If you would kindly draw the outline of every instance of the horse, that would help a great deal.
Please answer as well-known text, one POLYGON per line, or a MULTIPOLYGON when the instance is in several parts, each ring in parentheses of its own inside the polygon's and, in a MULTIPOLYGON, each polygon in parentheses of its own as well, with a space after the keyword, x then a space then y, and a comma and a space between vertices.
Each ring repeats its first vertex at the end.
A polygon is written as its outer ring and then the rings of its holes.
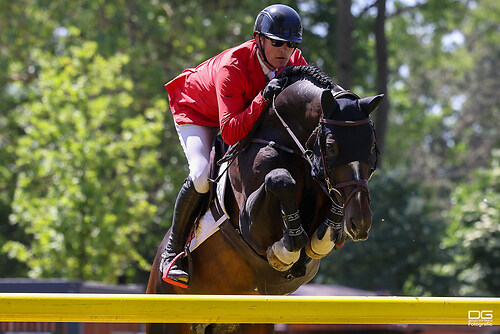
MULTIPOLYGON (((358 241, 367 239, 372 219, 368 181, 375 170, 378 154, 374 127, 369 115, 377 106, 384 95, 362 98, 338 85, 317 67, 307 65, 284 68, 277 77, 287 81, 286 86, 262 113, 259 121, 247 137, 229 149, 224 158, 228 165, 221 174, 227 178, 224 197, 219 205, 214 201, 217 213, 222 211, 227 218, 215 233, 188 255, 191 269, 191 280, 187 289, 164 283, 159 268, 160 255, 168 239, 168 231, 161 244, 154 260, 147 289, 148 294, 243 294, 282 295, 290 294, 315 276, 319 268, 320 260, 334 249, 339 249, 346 240, 358 241)), ((147 324, 147 333, 273 333, 273 324, 147 324)))

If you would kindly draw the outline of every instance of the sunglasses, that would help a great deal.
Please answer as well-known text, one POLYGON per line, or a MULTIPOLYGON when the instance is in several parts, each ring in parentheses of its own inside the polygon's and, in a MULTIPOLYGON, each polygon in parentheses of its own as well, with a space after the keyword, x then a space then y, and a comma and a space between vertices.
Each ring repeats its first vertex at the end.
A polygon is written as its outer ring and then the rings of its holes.
POLYGON ((288 47, 289 48, 293 48, 293 49, 298 47, 299 43, 295 42, 277 40, 270 38, 266 36, 266 38, 270 40, 273 47, 282 47, 285 42, 288 47))

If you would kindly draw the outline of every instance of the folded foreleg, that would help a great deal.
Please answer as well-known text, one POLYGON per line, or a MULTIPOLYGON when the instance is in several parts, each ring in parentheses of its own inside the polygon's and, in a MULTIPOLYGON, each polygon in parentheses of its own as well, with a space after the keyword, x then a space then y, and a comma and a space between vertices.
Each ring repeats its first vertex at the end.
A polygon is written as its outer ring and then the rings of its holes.
POLYGON ((291 174, 285 169, 279 168, 268 173, 265 179, 265 189, 266 193, 279 199, 283 225, 283 237, 268 248, 267 253, 268 260, 271 266, 280 271, 287 271, 299 258, 301 249, 308 244, 309 240, 307 235, 302 226, 298 206, 295 199, 296 191, 296 183, 291 174))

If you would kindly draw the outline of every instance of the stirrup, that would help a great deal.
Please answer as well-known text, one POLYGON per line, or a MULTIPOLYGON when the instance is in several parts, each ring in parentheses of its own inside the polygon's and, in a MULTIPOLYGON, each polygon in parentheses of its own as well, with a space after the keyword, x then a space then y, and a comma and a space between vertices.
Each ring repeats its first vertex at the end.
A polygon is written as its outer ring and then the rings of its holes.
POLYGON ((163 271, 162 280, 167 283, 183 288, 188 288, 188 284, 187 284, 173 280, 172 279, 168 277, 168 275, 174 263, 182 257, 186 255, 186 254, 185 250, 175 256, 173 260, 169 263, 168 267, 163 271))

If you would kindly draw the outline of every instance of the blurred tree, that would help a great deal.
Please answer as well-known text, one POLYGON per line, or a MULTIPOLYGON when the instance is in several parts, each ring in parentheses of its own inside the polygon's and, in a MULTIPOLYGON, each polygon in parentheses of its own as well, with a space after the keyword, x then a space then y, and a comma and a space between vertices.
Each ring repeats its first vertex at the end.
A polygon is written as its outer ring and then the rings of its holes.
MULTIPOLYGON (((417 268, 447 268, 456 260, 439 244, 451 216, 446 215, 447 209, 455 210, 456 203, 448 201, 454 183, 468 179, 478 165, 484 167, 492 148, 500 142, 496 128, 498 116, 498 79, 498 41, 500 37, 498 26, 499 5, 490 0, 482 3, 462 1, 422 1, 410 4, 405 1, 387 1, 385 31, 388 43, 388 76, 378 75, 379 80, 387 80, 391 99, 391 115, 388 119, 388 129, 384 168, 406 191, 383 191, 383 203, 411 203, 415 193, 423 192, 428 194, 420 198, 426 203, 417 221, 405 210, 397 210, 402 221, 414 221, 415 230, 428 229, 427 220, 441 225, 433 228, 433 234, 420 234, 422 246, 429 245, 434 251, 423 256, 409 248, 405 233, 399 236, 403 243, 397 242, 398 235, 388 233, 375 215, 372 237, 367 241, 335 253, 320 270, 320 282, 334 270, 342 270, 334 280, 352 285, 375 288, 382 286, 395 293, 416 294, 453 294, 449 279, 431 270, 418 271, 417 268), (381 268, 398 273, 399 277, 394 279, 381 273, 382 279, 370 277, 375 283, 358 282, 356 275, 371 271, 379 273, 381 268), (384 233, 392 250, 385 253, 377 238, 379 232, 384 233), (358 261, 364 257, 358 253, 368 248, 372 264, 358 261), (344 261, 343 255, 355 264, 352 273, 344 261), (413 259, 419 257, 419 265, 411 267, 406 259, 413 259), (406 254, 410 257, 395 257, 387 254, 406 254), (337 266, 332 265, 339 256, 343 258, 337 266), (400 268, 413 268, 406 272, 400 268), (389 172, 396 168, 397 174, 389 172)), ((376 5, 382 5, 382 0, 368 3, 354 1, 351 8, 354 13, 355 36, 372 35, 369 27, 377 16, 376 5)), ((363 56, 354 51, 353 58, 356 80, 363 77, 355 72, 363 68, 363 56)), ((373 197, 378 196, 380 184, 376 173, 372 189, 373 197)), ((361 92, 370 86, 372 70, 367 70, 366 83, 361 92)), ((371 44, 369 37, 364 44, 355 38, 355 48, 371 44)), ((395 209, 383 206, 382 214, 386 216, 395 209)), ((484 261, 477 256, 475 262, 488 261, 484 251, 484 261)), ((375 200, 372 205, 377 214, 379 209, 375 200)), ((472 262, 468 262, 469 269, 473 273, 472 262)))
POLYGON ((421 294, 427 291, 431 291, 435 294, 457 296, 498 296, 500 292, 500 285, 498 279, 500 275, 500 215, 500 150, 492 150, 491 168, 480 168, 469 181, 457 185, 452 193, 451 199, 453 206, 449 213, 450 224, 447 228, 445 237, 441 242, 440 248, 444 261, 433 263, 421 268, 422 276, 425 280, 416 281, 412 279, 407 282, 407 288, 417 294, 421 294))
POLYGON ((376 4, 377 11, 377 15, 374 28, 376 44, 376 61, 377 65, 376 70, 376 90, 377 94, 384 94, 385 96, 378 107, 377 112, 375 115, 375 124, 379 149, 381 153, 379 160, 380 166, 383 166, 386 139, 387 133, 389 114, 390 104, 388 90, 389 73, 388 62, 388 44, 386 36, 386 0, 378 0, 376 4))
MULTIPOLYGON (((5 256, 0 256, 0 276, 25 275, 28 269, 34 277, 62 275, 116 281, 120 275, 130 281, 145 282, 156 247, 170 223, 173 202, 187 170, 166 101, 163 84, 188 67, 192 67, 219 52, 251 38, 256 13, 274 2, 242 0, 237 7, 230 1, 153 1, 139 2, 120 0, 81 2, 34 0, 12 1, 0 0, 0 238, 5 256), (88 247, 99 248, 99 242, 109 249, 112 265, 88 247), (71 255, 71 263, 66 265, 61 252, 48 251, 54 245, 71 255), (52 273, 47 264, 52 257, 57 265, 52 273), (82 265, 85 256, 95 263, 82 265), (79 257, 75 250, 86 242, 79 257)), ((434 268, 453 268, 453 273, 472 273, 471 264, 480 262, 483 274, 496 266, 483 251, 467 253, 464 242, 453 238, 450 226, 446 252, 438 242, 449 220, 459 229, 468 228, 464 216, 457 213, 459 195, 450 196, 456 184, 466 185, 478 165, 488 169, 492 150, 499 145, 498 118, 499 3, 493 0, 413 1, 400 0, 376 1, 297 0, 283 2, 297 8, 304 21, 304 42, 301 46, 307 60, 320 66, 336 80, 346 80, 353 91, 363 96, 375 94, 385 79, 392 100, 385 139, 384 169, 375 175, 372 187, 375 215, 372 238, 360 244, 348 244, 323 265, 318 279, 374 288, 386 288, 394 292, 424 294, 467 290, 492 291, 487 273, 469 285, 464 279, 451 285, 448 277, 434 268), (387 57, 387 75, 377 75, 376 46, 380 40, 375 31, 377 19, 384 20, 387 57), (456 262, 455 254, 465 254, 474 261, 456 262), (374 272, 381 278, 369 283, 362 281, 374 272), (351 49, 347 50, 339 36, 344 36, 351 49), (386 3, 385 16, 376 6, 386 3), (338 69, 347 66, 345 75, 338 69)))
MULTIPOLYGON (((32 62, 23 63, 20 59, 27 58, 28 50, 27 45, 34 41, 28 38, 29 33, 32 29, 23 18, 24 14, 23 5, 8 1, 0 0, 0 243, 2 244, 11 239, 26 241, 24 230, 8 223, 9 217, 12 211, 11 205, 16 187, 17 179, 15 160, 15 146, 22 133, 21 129, 17 126, 15 117, 8 112, 31 97, 29 90, 22 89, 23 85, 28 85, 35 77, 35 68, 32 62), (28 35, 26 41, 19 36, 19 31, 27 31, 28 35)), ((0 256, 0 276, 5 277, 22 276, 26 271, 26 267, 16 260, 5 256, 0 256)), ((40 26, 40 31, 44 30, 40 26)))
POLYGON ((105 59, 96 53, 96 42, 78 41, 77 46, 69 44, 57 57, 36 49, 31 50, 38 61, 38 78, 31 88, 36 98, 17 107, 13 113, 17 123, 24 132, 16 146, 17 184, 12 205, 11 223, 21 225, 30 238, 29 242, 7 241, 2 250, 27 265, 30 277, 63 277, 100 280, 114 282, 129 266, 147 269, 150 265, 138 253, 135 246, 144 228, 143 222, 153 219, 156 208, 148 202, 147 178, 159 170, 156 148, 162 135, 162 109, 166 108, 165 101, 157 101, 155 107, 147 109, 143 116, 133 115, 129 109, 132 99, 129 93, 133 88, 133 82, 121 73, 122 66, 128 62, 128 56, 120 54, 105 59))
POLYGON ((391 99, 394 114, 390 121, 390 142, 385 153, 385 159, 392 165, 404 163, 410 167, 409 174, 413 177, 439 185, 443 191, 449 191, 452 186, 448 181, 455 182, 467 177, 478 166, 486 166, 492 149, 500 140, 497 130, 499 98, 495 92, 500 88, 497 78, 500 47, 498 41, 500 37, 498 19, 500 3, 487 0, 480 2, 458 1, 426 1, 413 11, 399 10, 390 21, 388 32, 393 56, 391 60, 397 70, 393 72, 391 99))
MULTIPOLYGON (((166 102, 167 94, 162 85, 187 67, 191 67, 227 48, 251 38, 254 19, 258 12, 268 4, 264 1, 242 1, 236 9, 230 2, 220 0, 216 3, 171 1, 132 2, 123 0, 79 2, 25 0, 21 2, 0 0, 0 78, 1 82, 0 103, 2 110, 0 117, 0 241, 12 240, 2 249, 9 255, 0 259, 6 270, 1 276, 24 275, 29 255, 37 261, 28 263, 34 276, 66 275, 66 271, 57 269, 51 272, 44 266, 57 253, 46 253, 45 264, 32 253, 46 248, 47 243, 68 244, 78 236, 84 240, 101 228, 76 230, 73 239, 56 226, 68 222, 63 206, 70 211, 86 207, 79 215, 72 216, 73 224, 91 224, 87 221, 105 217, 110 227, 115 225, 117 235, 107 234, 107 238, 96 240, 94 246, 101 240, 123 242, 118 226, 130 226, 130 239, 125 244, 131 249, 113 263, 108 276, 101 278, 109 262, 101 261, 99 270, 85 268, 67 275, 116 281, 119 274, 133 281, 146 282, 149 268, 144 263, 153 260, 157 245, 170 224, 172 206, 179 187, 187 173, 185 162, 166 102), (99 212, 90 213, 93 192, 114 198, 103 204, 99 212), (88 132, 71 145, 60 151, 64 138, 74 138, 69 134, 78 127, 80 132, 88 127, 88 132), (85 195, 71 196, 54 185, 56 181, 64 184, 67 179, 77 183, 70 188, 85 195), (102 185, 93 183, 97 177, 112 178, 111 185, 122 192, 113 195, 102 185), (98 130, 100 120, 91 121, 99 107, 106 117, 102 122, 107 125, 107 138, 101 138, 104 130, 98 130), (132 214, 126 206, 139 199, 145 207, 132 214), (58 168, 64 171, 64 175, 52 178, 44 174, 58 168), (38 249, 28 247, 41 233, 44 237, 38 249), (89 56, 83 56, 87 51, 74 51, 80 43, 93 50, 89 56), (148 160, 147 167, 138 162, 130 166, 132 157, 148 160), (50 218, 37 214, 55 206, 58 210, 51 209, 50 218), (49 154, 47 158, 30 154, 31 150, 49 154), (86 115, 80 114, 84 105, 93 113, 86 115), (85 170, 65 165, 78 162, 85 170), (60 114, 64 121, 50 122, 60 114), (130 181, 116 180, 117 174, 130 181), (134 140, 136 144, 124 145, 128 140, 134 140), (63 73, 49 70, 52 65, 63 73), (76 100, 71 89, 79 91, 76 100), (26 215, 22 217, 20 210, 26 210, 26 215), (123 97, 124 101, 116 101, 117 97, 123 97), (103 153, 109 160, 102 160, 103 153), (40 170, 44 176, 40 182, 40 170), (48 132, 51 136, 42 138, 48 132)), ((119 253, 124 250, 116 248, 109 251, 119 253)))
POLYGON ((353 77, 352 39, 353 19, 351 12, 351 0, 338 0, 337 3, 339 9, 338 9, 336 29, 337 43, 337 66, 336 77, 338 77, 337 83, 338 83, 345 89, 351 89, 351 84, 353 77))
MULTIPOLYGON (((492 151, 491 168, 481 168, 477 170, 471 181, 458 185, 452 193, 452 201, 453 207, 449 212, 451 224, 448 229, 446 238, 442 243, 447 251, 451 252, 453 260, 447 267, 451 274, 457 281, 456 289, 450 290, 452 294, 462 296, 500 296, 500 283, 498 279, 500 273, 500 149, 492 151)), ((441 275, 443 271, 436 268, 441 275)))

